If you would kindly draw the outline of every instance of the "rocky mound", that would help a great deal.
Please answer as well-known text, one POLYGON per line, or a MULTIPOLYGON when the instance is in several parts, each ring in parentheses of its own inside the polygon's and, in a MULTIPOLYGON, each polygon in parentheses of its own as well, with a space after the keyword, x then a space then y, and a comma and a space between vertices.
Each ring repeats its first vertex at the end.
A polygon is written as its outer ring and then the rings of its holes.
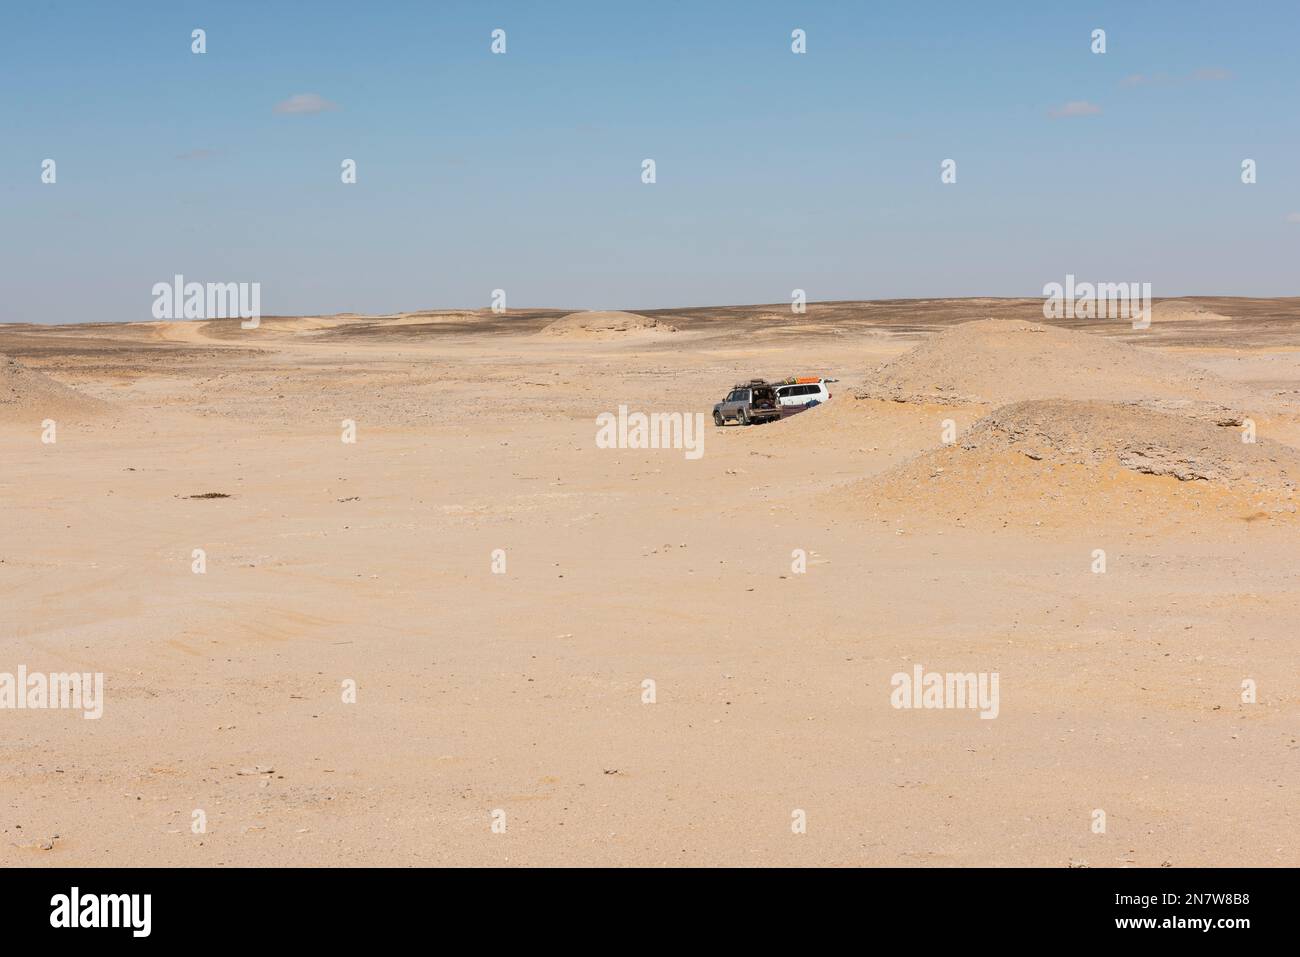
POLYGON ((654 318, 626 312, 610 311, 588 311, 569 314, 549 324, 540 331, 539 335, 578 338, 615 338, 631 334, 646 333, 654 334, 678 332, 676 327, 654 318))
POLYGON ((101 413, 107 409, 107 404, 84 395, 76 390, 60 383, 41 372, 29 368, 12 357, 0 355, 0 423, 39 422, 45 418, 82 418, 101 413))
POLYGON ((999 409, 979 420, 957 443, 955 456, 1015 451, 1030 459, 1050 464, 1096 466, 1112 461, 1127 469, 1150 475, 1169 475, 1181 481, 1248 482, 1265 487, 1294 489, 1300 474, 1300 450, 1260 439, 1253 443, 1243 442, 1241 429, 1229 421, 1220 427, 1201 420, 1149 410, 1133 404, 1052 400, 1022 402, 999 409))
POLYGON ((1209 374, 1169 356, 1090 333, 1023 321, 990 319, 960 324, 934 336, 870 374, 858 397, 891 399, 902 402, 1003 405, 1019 401, 1055 398, 1117 400, 1203 400, 1233 394, 1231 387, 1209 374))
POLYGON ((1021 520, 1037 525, 1085 526, 1103 518, 1136 520, 1139 513, 1175 521, 1192 509, 1235 509, 1237 513, 1261 512, 1276 518, 1296 515, 1296 483, 1300 478, 1300 450, 1263 439, 1244 444, 1241 428, 1155 411, 1136 404, 1089 401, 1048 400, 1023 402, 1003 407, 977 421, 955 444, 917 455, 873 480, 863 480, 833 494, 841 508, 847 502, 880 506, 883 514, 922 514, 956 520, 978 516, 1021 520))

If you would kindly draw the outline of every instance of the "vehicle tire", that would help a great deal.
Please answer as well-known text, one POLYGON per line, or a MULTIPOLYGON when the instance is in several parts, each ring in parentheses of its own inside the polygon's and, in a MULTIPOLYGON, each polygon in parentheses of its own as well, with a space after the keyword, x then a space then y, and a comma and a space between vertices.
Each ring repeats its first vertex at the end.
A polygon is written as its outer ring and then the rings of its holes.
POLYGON ((741 408, 738 413, 738 423, 743 426, 751 424, 749 416, 746 409, 741 408))
POLYGON ((725 420, 721 413, 715 410, 713 414, 713 419, 716 426, 721 427, 725 426, 725 420))

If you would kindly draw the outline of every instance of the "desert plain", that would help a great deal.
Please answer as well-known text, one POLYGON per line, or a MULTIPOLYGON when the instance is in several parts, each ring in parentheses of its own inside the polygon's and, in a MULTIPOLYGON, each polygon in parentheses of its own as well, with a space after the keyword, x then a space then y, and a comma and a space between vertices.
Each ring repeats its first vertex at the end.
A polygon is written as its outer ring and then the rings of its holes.
POLYGON ((1044 321, 1041 300, 975 299, 848 302, 645 311, 594 320, 567 310, 454 311, 264 318, 256 330, 228 321, 0 325, 0 672, 103 672, 103 716, 70 710, 0 710, 0 864, 25 866, 724 865, 1149 867, 1300 864, 1300 516, 1300 299, 1199 298, 1157 303, 1149 330, 1115 320, 1044 321), (709 412, 738 380, 794 375, 836 377, 831 402, 772 424, 714 427, 709 412), (892 676, 925 671, 999 674, 999 711, 894 708, 892 676), (704 413, 703 450, 598 448, 597 416, 629 411, 704 413))

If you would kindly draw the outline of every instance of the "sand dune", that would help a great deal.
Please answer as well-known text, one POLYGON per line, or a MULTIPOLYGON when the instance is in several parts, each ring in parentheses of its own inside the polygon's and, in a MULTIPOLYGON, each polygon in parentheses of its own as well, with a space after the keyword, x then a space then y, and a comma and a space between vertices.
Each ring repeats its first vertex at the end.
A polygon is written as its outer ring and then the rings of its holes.
POLYGON ((209 330, 209 322, 204 320, 181 321, 177 320, 132 324, 133 328, 143 331, 153 337, 167 342, 190 343, 202 343, 211 341, 209 330))
POLYGON ((1106 520, 1120 519, 1125 509, 1200 507, 1195 494, 1139 477, 1208 484, 1223 500, 1253 498, 1277 516, 1294 512, 1294 481, 1300 477, 1300 454, 1290 447, 1260 439, 1252 444, 1241 441, 1247 415, 1237 409, 1259 397, 1171 356, 1085 332, 1016 320, 986 320, 960 324, 936 335, 869 375, 858 396, 936 409, 933 420, 955 407, 982 408, 987 414, 962 430, 956 445, 925 451, 876 479, 859 482, 834 498, 850 508, 907 508, 949 517, 977 512, 1053 524, 1076 519, 1088 508, 1107 510, 1106 520))
POLYGON ((907 402, 1002 405, 1030 399, 1073 398, 1184 400, 1220 399, 1234 391, 1211 375, 1169 356, 1088 333, 1020 320, 989 319, 961 324, 939 333, 868 376, 859 396, 907 402))
POLYGON ((109 408, 108 404, 88 396, 36 370, 29 368, 11 357, 0 355, 0 422, 16 424, 36 423, 46 418, 82 419, 104 414, 109 408))
POLYGON ((1152 323, 1183 322, 1210 322, 1231 321, 1231 317, 1211 310, 1201 304, 1179 300, 1168 300, 1155 303, 1152 307, 1152 323))
POLYGON ((633 313, 613 311, 589 311, 570 314, 549 324, 541 330, 540 335, 562 337, 574 339, 604 339, 649 334, 654 335, 678 332, 676 327, 662 320, 633 313))

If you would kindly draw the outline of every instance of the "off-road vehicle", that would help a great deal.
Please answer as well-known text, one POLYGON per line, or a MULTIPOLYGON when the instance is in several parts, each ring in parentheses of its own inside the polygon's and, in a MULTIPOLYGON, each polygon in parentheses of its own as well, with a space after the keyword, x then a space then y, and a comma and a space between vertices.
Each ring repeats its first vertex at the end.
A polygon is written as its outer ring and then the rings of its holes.
POLYGON ((723 426, 728 419, 733 419, 741 425, 753 424, 777 419, 781 414, 774 385, 763 379, 753 379, 748 382, 735 385, 730 393, 720 402, 714 406, 713 415, 715 425, 723 426))
POLYGON ((824 403, 831 398, 830 384, 839 381, 833 378, 806 376, 808 377, 794 377, 775 384, 779 406, 785 416, 803 410, 808 407, 824 403))

